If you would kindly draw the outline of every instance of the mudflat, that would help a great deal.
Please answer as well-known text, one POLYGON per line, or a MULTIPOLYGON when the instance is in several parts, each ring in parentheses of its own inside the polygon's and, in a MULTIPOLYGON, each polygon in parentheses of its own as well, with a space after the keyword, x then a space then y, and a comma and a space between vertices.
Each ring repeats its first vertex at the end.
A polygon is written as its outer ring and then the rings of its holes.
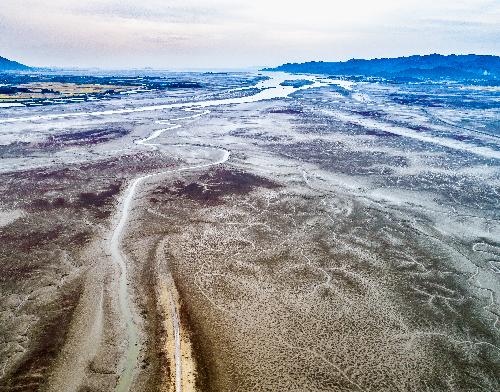
POLYGON ((0 390, 94 391, 369 391, 492 391, 500 388, 500 241, 500 154, 497 91, 458 85, 352 82, 325 77, 269 73, 192 74, 174 75, 184 82, 173 90, 159 89, 77 103, 3 109, 0 113, 1 200, 0 209, 0 390))

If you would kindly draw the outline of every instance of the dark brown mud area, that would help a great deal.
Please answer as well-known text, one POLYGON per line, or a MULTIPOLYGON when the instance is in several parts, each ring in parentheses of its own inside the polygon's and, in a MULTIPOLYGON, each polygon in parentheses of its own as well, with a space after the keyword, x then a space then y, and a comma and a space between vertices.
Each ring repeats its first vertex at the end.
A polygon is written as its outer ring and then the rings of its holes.
POLYGON ((80 282, 76 281, 61 289, 61 294, 50 303, 39 309, 40 319, 31 337, 32 341, 31 347, 20 362, 5 375, 0 382, 0 390, 7 392, 14 391, 34 392, 42 389, 50 372, 51 367, 58 355, 66 340, 66 335, 81 294, 82 286, 80 282))
POLYGON ((171 185, 157 187, 153 194, 153 201, 157 195, 167 195, 186 198, 192 200, 205 204, 216 204, 223 203, 225 196, 246 194, 258 187, 262 187, 272 189, 279 187, 279 184, 262 177, 234 169, 218 168, 212 170, 206 174, 199 176, 197 181, 187 183, 181 180, 177 180, 171 185))

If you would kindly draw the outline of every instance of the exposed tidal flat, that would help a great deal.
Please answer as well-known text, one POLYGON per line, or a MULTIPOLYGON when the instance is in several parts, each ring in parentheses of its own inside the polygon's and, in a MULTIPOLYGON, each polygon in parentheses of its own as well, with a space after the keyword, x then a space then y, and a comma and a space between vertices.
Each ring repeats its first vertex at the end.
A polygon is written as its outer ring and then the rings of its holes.
POLYGON ((455 83, 399 83, 339 80, 311 75, 230 73, 177 75, 185 84, 174 89, 156 89, 77 103, 31 107, 11 107, 0 110, 1 203, 0 208, 0 390, 97 391, 277 391, 494 391, 500 389, 500 143, 498 91, 455 83))

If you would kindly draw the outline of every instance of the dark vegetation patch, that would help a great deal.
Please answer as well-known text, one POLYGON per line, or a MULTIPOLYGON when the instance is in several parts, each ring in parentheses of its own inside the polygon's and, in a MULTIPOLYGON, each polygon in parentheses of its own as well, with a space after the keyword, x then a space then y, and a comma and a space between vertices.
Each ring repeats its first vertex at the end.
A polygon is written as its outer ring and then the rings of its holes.
POLYGON ((63 184, 69 186, 78 183, 90 183, 89 177, 93 180, 100 179, 109 181, 109 178, 125 178, 125 173, 135 174, 139 173, 143 173, 149 170, 164 168, 172 165, 165 156, 158 152, 150 152, 141 152, 125 155, 118 159, 114 158, 103 159, 69 166, 52 167, 42 168, 36 168, 11 172, 0 173, 0 184, 6 185, 15 183, 17 184, 24 183, 23 190, 29 189, 36 185, 41 184, 41 180, 48 180, 43 185, 48 185, 59 184, 61 180, 74 180, 74 184, 63 184))
POLYGON ((404 124, 397 124, 413 130, 420 132, 431 132, 432 130, 432 129, 426 126, 422 125, 417 125, 402 123, 404 124))
POLYGON ((62 168, 44 170, 36 169, 30 171, 10 173, 6 175, 11 178, 15 177, 16 179, 20 180, 38 180, 36 181, 45 180, 53 180, 57 181, 71 179, 75 178, 75 171, 67 167, 62 168))
POLYGON ((182 88, 186 89, 193 88, 199 89, 197 88, 203 88, 202 84, 198 82, 184 81, 176 81, 178 82, 173 82, 159 83, 159 86, 163 88, 170 89, 177 89, 182 88))
POLYGON ((401 156, 390 156, 381 152, 360 151, 350 150, 341 142, 329 142, 321 140, 314 140, 310 142, 300 142, 288 144, 279 144, 269 145, 271 149, 285 156, 315 164, 322 168, 335 172, 352 175, 363 175, 372 174, 387 175, 392 173, 391 167, 406 167, 408 164, 406 158, 401 156))
POLYGON ((113 209, 113 202, 128 179, 132 176, 152 171, 158 171, 170 166, 169 159, 157 152, 148 152, 128 155, 121 159, 113 158, 64 167, 39 168, 21 171, 0 174, 0 193, 10 196, 2 199, 3 209, 16 208, 22 208, 27 210, 31 213, 41 213, 45 216, 54 212, 60 216, 64 215, 66 219, 79 221, 85 215, 87 219, 102 218, 107 218, 113 209))
POLYGON ((65 223, 56 221, 40 222, 35 228, 32 223, 18 222, 0 229, 0 264, 0 284, 15 284, 31 277, 35 277, 43 270, 52 268, 58 261, 58 257, 55 257, 53 251, 59 249, 74 250, 76 251, 89 242, 92 237, 93 233, 88 227, 84 227, 78 221, 65 223))
POLYGON ((99 172, 103 178, 116 177, 124 177, 121 173, 128 173, 131 175, 145 172, 151 170, 161 169, 172 166, 171 162, 160 152, 141 152, 123 156, 119 159, 113 158, 83 164, 79 166, 79 169, 83 171, 99 172))
POLYGON ((31 203, 31 208, 34 210, 48 210, 54 208, 63 208, 69 205, 63 197, 58 197, 52 200, 50 199, 40 198, 34 199, 31 203))
POLYGON ((0 94, 14 94, 19 93, 30 92, 30 89, 21 87, 11 86, 0 86, 0 94))
POLYGON ((70 243, 79 246, 83 245, 89 242, 92 236, 90 231, 80 231, 70 236, 70 243))
POLYGON ((127 135, 131 131, 123 128, 105 128, 103 129, 92 129, 69 133, 64 133, 50 136, 46 141, 38 144, 39 147, 44 148, 56 146, 70 146, 91 145, 103 143, 127 135))
POLYGON ((72 199, 68 199, 60 196, 52 198, 35 198, 29 205, 29 209, 33 211, 45 211, 65 208, 82 209, 89 209, 105 207, 109 206, 113 202, 114 198, 120 191, 122 184, 123 183, 120 182, 111 184, 106 188, 100 191, 92 192, 82 192, 78 193, 76 198, 72 199))
POLYGON ((247 194, 257 187, 274 188, 280 186, 272 181, 265 178, 241 171, 223 168, 219 168, 210 171, 210 172, 199 177, 197 182, 187 183, 181 180, 175 181, 172 186, 159 186, 152 194, 159 195, 163 194, 186 198, 206 204, 218 204, 222 202, 222 198, 227 195, 247 194))
POLYGON ((473 137, 469 135, 459 134, 451 134, 450 137, 456 140, 461 141, 473 141, 477 143, 480 143, 481 141, 480 139, 473 137))
POLYGON ((41 318, 36 330, 35 336, 31 339, 34 343, 32 347, 15 367, 10 372, 4 376, 0 382, 0 390, 5 392, 22 391, 24 392, 39 391, 43 389, 52 365, 57 357, 66 339, 67 333, 77 305, 82 292, 82 285, 78 282, 64 287, 59 298, 45 306, 43 311, 38 312, 41 318))
POLYGON ((38 169, 0 175, 0 192, 6 196, 4 203, 4 208, 22 208, 27 212, 24 217, 0 229, 0 280, 5 287, 15 287, 20 282, 39 273, 43 276, 43 271, 59 264, 59 257, 53 252, 62 249, 69 251, 77 251, 90 241, 94 233, 94 229, 84 222, 90 221, 96 223, 109 217, 113 210, 113 202, 120 190, 124 180, 112 177, 116 170, 95 170, 102 162, 85 170, 80 166, 52 169, 38 169))
POLYGON ((375 118, 379 119, 385 117, 385 115, 383 112, 375 110, 352 110, 352 113, 359 115, 364 117, 375 118))
POLYGON ((229 132, 230 137, 231 136, 248 139, 255 139, 263 141, 272 142, 277 142, 282 141, 283 137, 270 134, 266 132, 260 132, 248 129, 241 128, 229 132))
POLYGON ((278 108, 269 110, 269 113, 276 114, 284 114, 295 115, 299 115, 303 114, 303 113, 302 109, 298 108, 295 108, 291 107, 287 108, 283 107, 284 108, 278 108))
POLYGON ((127 155, 120 159, 113 158, 64 167, 37 168, 28 170, 0 174, 0 190, 12 196, 4 202, 16 200, 16 206, 30 209, 39 208, 67 207, 76 206, 77 199, 79 206, 93 205, 98 206, 106 204, 103 200, 112 200, 109 198, 119 192, 121 186, 131 176, 172 166, 164 156, 155 152, 147 152, 127 155))
POLYGON ((115 183, 117 184, 112 184, 106 189, 100 192, 83 192, 79 194, 78 205, 84 207, 100 207, 112 202, 113 196, 119 193, 121 188, 121 183, 115 183))
POLYGON ((83 146, 87 146, 101 144, 124 136, 130 133, 130 129, 115 127, 116 128, 92 129, 69 133, 64 133, 56 135, 50 135, 47 139, 40 142, 23 142, 17 141, 7 145, 0 145, 0 158, 12 158, 25 156, 39 151, 48 152, 59 150, 66 147, 83 146))
POLYGON ((402 136, 398 135, 388 132, 380 130, 374 129, 366 129, 365 134, 366 135, 381 137, 400 137, 402 136))
POLYGON ((15 249, 20 250, 24 252, 28 252, 36 248, 39 249, 49 244, 60 237, 62 232, 63 227, 60 225, 56 225, 51 228, 43 228, 39 230, 36 229, 24 231, 18 231, 10 230, 7 228, 0 230, 0 241, 2 244, 2 248, 9 244, 15 249))
POLYGON ((4 145, 0 145, 0 159, 12 158, 13 157, 22 156, 30 152, 33 144, 26 142, 17 141, 10 144, 4 145))

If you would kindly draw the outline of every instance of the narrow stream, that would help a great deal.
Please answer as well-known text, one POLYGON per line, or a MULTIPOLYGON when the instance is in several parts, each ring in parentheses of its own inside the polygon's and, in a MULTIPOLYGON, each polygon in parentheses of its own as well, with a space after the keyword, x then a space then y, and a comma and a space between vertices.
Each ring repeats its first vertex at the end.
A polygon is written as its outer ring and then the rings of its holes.
MULTIPOLYGON (((143 182, 156 176, 172 173, 199 169, 221 164, 229 159, 230 152, 218 147, 198 147, 202 148, 210 148, 221 151, 221 156, 218 160, 208 163, 178 168, 140 176, 132 181, 123 195, 116 214, 118 223, 113 230, 109 248, 113 261, 120 269, 119 288, 119 303, 121 315, 125 323, 128 343, 124 356, 123 368, 116 388, 116 392, 125 392, 130 390, 133 381, 134 371, 137 365, 140 352, 140 345, 138 331, 133 312, 133 303, 129 295, 126 258, 121 249, 121 242, 137 190, 143 182)), ((86 115, 107 115, 119 113, 127 113, 135 111, 159 110, 170 108, 184 108, 188 111, 209 107, 254 102, 276 98, 283 98, 299 90, 327 85, 313 76, 303 76, 299 78, 313 80, 313 84, 297 88, 290 86, 279 86, 282 81, 289 79, 295 79, 299 77, 283 74, 278 75, 272 75, 271 79, 259 83, 256 87, 263 89, 256 94, 251 96, 191 103, 182 103, 170 105, 152 106, 142 108, 128 109, 88 113, 77 113, 61 115, 61 117, 86 115)), ((176 341, 176 392, 180 392, 182 388, 181 384, 182 376, 180 342, 179 318, 174 304, 172 308, 172 316, 177 329, 175 337, 176 341)), ((178 124, 174 124, 174 121, 193 119, 210 112, 206 110, 203 112, 173 120, 167 124, 171 127, 154 131, 147 137, 135 142, 140 145, 157 147, 162 145, 150 142, 166 131, 182 127, 178 124)), ((56 118, 60 115, 53 115, 49 118, 56 118)), ((187 145, 175 145, 181 148, 187 145)))

